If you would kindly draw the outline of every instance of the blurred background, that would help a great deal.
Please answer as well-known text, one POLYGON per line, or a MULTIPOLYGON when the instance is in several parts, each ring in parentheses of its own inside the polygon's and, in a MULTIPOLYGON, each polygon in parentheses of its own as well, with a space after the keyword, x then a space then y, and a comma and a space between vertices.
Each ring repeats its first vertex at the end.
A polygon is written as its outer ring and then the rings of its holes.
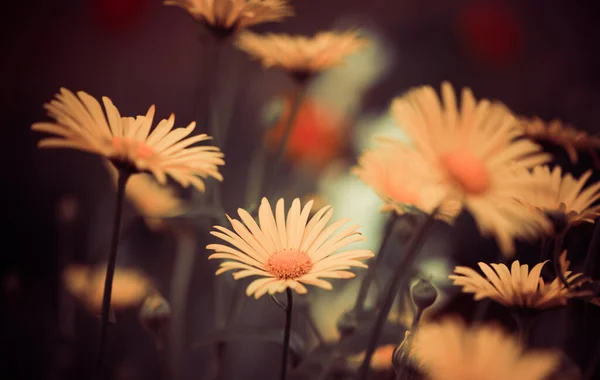
MULTIPOLYGON (((0 15, 3 131, 0 139, 4 206, 3 245, 0 255, 0 377, 8 379, 45 379, 88 378, 93 367, 98 322, 76 304, 69 324, 60 316, 60 305, 66 301, 59 276, 68 263, 100 263, 106 258, 115 195, 111 179, 100 158, 75 151, 38 150, 35 145, 40 136, 29 129, 33 122, 47 120, 42 106, 62 87, 110 97, 124 115, 143 114, 152 103, 161 119, 176 114, 176 126, 184 126, 196 119, 199 131, 206 132, 205 74, 212 53, 205 34, 186 12, 176 7, 164 7, 159 0, 61 0, 11 2, 0 15)), ((253 30, 309 34, 325 29, 360 28, 374 42, 367 51, 350 59, 347 65, 316 78, 300 115, 286 164, 289 169, 276 188, 281 196, 316 196, 335 207, 337 216, 349 216, 362 225, 368 248, 377 249, 385 218, 377 212, 381 201, 347 171, 375 134, 398 134, 386 114, 391 99, 414 86, 429 84, 438 89, 443 80, 472 88, 476 96, 501 100, 516 113, 548 119, 559 118, 593 134, 600 130, 600 29, 593 1, 409 0, 293 0, 295 16, 280 24, 261 25, 253 30)), ((279 124, 292 84, 281 72, 265 70, 229 46, 222 55, 218 75, 220 96, 219 119, 230 127, 223 149, 226 155, 223 189, 223 206, 230 215, 248 203, 244 191, 253 180, 248 160, 263 143, 270 144, 264 133, 279 124)), ((151 231, 130 206, 125 212, 118 264, 138 267, 150 276, 162 294, 169 294, 177 239, 174 233, 151 231)), ((424 248, 420 266, 442 290, 449 285, 444 279, 455 264, 469 265, 496 257, 492 243, 475 239, 472 233, 454 235, 448 226, 440 225, 424 248)), ((111 332, 111 361, 118 379, 159 379, 152 338, 139 325, 134 312, 117 316, 119 322, 111 332)), ((193 344, 214 330, 213 286, 215 265, 205 260, 207 237, 200 233, 195 242, 196 256, 188 297, 186 339, 193 344)), ((279 348, 276 344, 241 341, 228 346, 226 378, 273 378, 279 369, 279 348)), ((325 336, 336 337, 336 319, 351 304, 356 285, 339 286, 341 294, 310 290, 313 314, 325 336), (335 297, 336 316, 330 308, 335 297)), ((571 336, 572 329, 540 329, 539 345, 563 345, 577 365, 584 368, 592 358, 599 331, 589 322, 589 340, 571 336)), ((283 325, 282 314, 266 299, 246 303, 240 325, 255 326, 283 325)), ((181 379, 203 378, 211 360, 212 351, 202 346, 183 355, 181 379)), ((580 324, 581 308, 577 305, 549 317, 565 327, 580 324)), ((557 154, 557 161, 579 176, 591 163, 584 155, 575 168, 563 150, 546 147, 557 154)), ((459 296, 444 304, 447 309, 462 311, 472 308, 471 297, 459 296)), ((589 321, 599 320, 596 309, 585 312, 589 321)), ((592 227, 581 230, 582 237, 589 237, 592 227)), ((458 222, 473 225, 466 214, 458 222)))

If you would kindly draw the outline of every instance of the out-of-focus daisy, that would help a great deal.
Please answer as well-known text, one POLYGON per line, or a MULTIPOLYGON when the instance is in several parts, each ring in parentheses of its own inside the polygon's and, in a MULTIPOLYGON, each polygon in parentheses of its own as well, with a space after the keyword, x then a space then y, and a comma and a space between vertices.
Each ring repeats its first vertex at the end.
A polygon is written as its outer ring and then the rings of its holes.
POLYGON ((340 32, 319 32, 314 37, 292 36, 285 34, 272 34, 260 35, 250 32, 246 32, 240 35, 237 42, 238 47, 256 59, 260 60, 265 67, 273 67, 282 69, 298 80, 304 80, 326 69, 340 65, 346 57, 356 52, 366 45, 367 41, 359 36, 357 31, 340 32))
POLYGON ((459 108, 454 90, 446 81, 442 86, 441 102, 433 88, 429 86, 413 89, 403 96, 394 100, 391 111, 397 122, 410 138, 416 150, 422 154, 427 166, 421 170, 428 175, 437 175, 439 183, 443 184, 450 195, 463 200, 465 206, 473 215, 482 234, 495 236, 501 251, 507 256, 514 255, 514 238, 536 239, 538 235, 551 229, 550 221, 544 216, 534 212, 516 201, 522 194, 542 185, 525 170, 548 161, 551 155, 542 153, 539 146, 526 139, 513 139, 519 134, 515 119, 509 110, 499 103, 486 100, 476 101, 470 89, 463 88, 459 108))
MULTIPOLYGON (((375 149, 368 150, 361 155, 358 160, 358 166, 352 168, 352 172, 372 188, 385 202, 382 211, 394 211, 400 215, 417 209, 430 214, 443 201, 446 194, 445 189, 437 183, 436 173, 430 171, 427 164, 419 153, 411 149, 401 142, 387 139, 379 139, 380 146, 375 149)), ((460 203, 446 200, 437 214, 445 220, 452 221, 460 210, 460 203)))
MULTIPOLYGON (((106 266, 100 266, 95 267, 80 265, 70 265, 63 272, 63 282, 67 290, 76 298, 86 306, 90 312, 97 314, 101 312, 106 273, 106 266)), ((143 274, 137 270, 121 268, 117 268, 115 272, 112 288, 111 307, 116 310, 134 307, 140 304, 144 298, 148 295, 152 288, 150 280, 143 274)))
MULTIPOLYGON (((347 133, 343 127, 346 121, 333 109, 311 98, 305 98, 302 103, 294 120, 294 124, 285 152, 286 156, 293 161, 303 164, 310 168, 319 169, 324 167, 341 154, 347 142, 347 133)), ((284 108, 275 126, 265 134, 266 144, 271 150, 276 150, 280 143, 283 136, 286 123, 290 116, 292 105, 292 98, 288 95, 284 101, 284 108)))
MULTIPOLYGON (((454 274, 449 276, 454 285, 461 286, 464 293, 473 293, 476 300, 480 300, 484 298, 489 298, 508 307, 519 307, 537 309, 546 309, 565 305, 570 297, 580 295, 566 287, 558 277, 548 284, 541 277, 541 272, 547 260, 537 264, 529 272, 528 265, 521 265, 517 259, 512 265, 510 271, 505 264, 494 264, 478 263, 485 277, 469 267, 457 266, 454 270, 454 274)), ((573 274, 568 268, 570 263, 566 259, 566 250, 560 255, 560 268, 568 284, 580 283, 585 280, 582 273, 573 274)))
POLYGON ((570 225, 576 225, 584 222, 593 223, 600 215, 600 205, 592 205, 600 199, 600 181, 584 188, 586 183, 592 174, 591 170, 585 172, 579 179, 576 179, 569 173, 562 175, 561 167, 557 166, 551 171, 548 166, 540 166, 533 169, 533 175, 545 184, 545 188, 551 191, 533 191, 525 200, 526 204, 529 204, 543 211, 560 212, 565 214, 570 225))
MULTIPOLYGON (((182 215, 187 207, 183 200, 178 197, 172 187, 159 185, 153 177, 147 174, 140 174, 129 179, 126 189, 126 195, 140 215, 143 216, 146 223, 151 229, 156 230, 161 229, 164 225, 164 218, 169 218, 182 215)), ((116 185, 117 170, 110 165, 106 165, 116 185)))
MULTIPOLYGON (((372 370, 379 371, 384 371, 392 369, 392 357, 396 346, 391 344, 380 346, 375 350, 371 359, 370 365, 372 370)), ((350 365, 354 367, 358 367, 364 359, 365 353, 364 351, 350 356, 347 359, 350 365)))
POLYGON ((419 366, 429 380, 507 380, 511 379, 528 380, 543 380, 559 365, 559 354, 548 351, 526 351, 517 338, 510 335, 501 328, 494 325, 486 325, 468 328, 463 321, 455 317, 448 317, 438 323, 424 324, 416 332, 412 341, 411 351, 419 366))
POLYGON ((563 147, 566 151, 572 163, 576 164, 578 160, 578 150, 582 150, 591 153, 594 158, 598 157, 595 151, 600 148, 600 137, 590 135, 571 126, 567 125, 556 119, 547 123, 536 117, 531 118, 521 118, 520 125, 523 135, 534 140, 543 141, 548 141, 552 143, 563 147))
POLYGON ((204 25, 219 36, 228 36, 242 29, 261 23, 282 21, 286 17, 293 15, 293 11, 289 5, 287 0, 165 0, 163 4, 178 6, 187 11, 195 20, 204 25))
POLYGON ((374 257, 370 250, 353 250, 335 253, 340 249, 349 244, 366 239, 357 231, 359 224, 340 229, 350 220, 344 219, 325 227, 332 215, 332 208, 328 206, 321 209, 309 220, 309 215, 312 205, 310 200, 301 210, 300 199, 295 199, 286 217, 283 198, 278 201, 274 213, 267 199, 264 197, 259 208, 258 216, 260 225, 256 223, 249 213, 242 209, 237 209, 242 222, 228 217, 235 231, 216 225, 210 233, 232 245, 210 244, 206 248, 215 251, 208 259, 226 259, 220 265, 217 275, 232 270, 237 270, 233 275, 236 280, 250 276, 262 276, 249 285, 246 292, 248 296, 253 295, 258 298, 266 293, 273 294, 291 288, 302 294, 308 292, 303 284, 308 284, 331 290, 332 285, 322 278, 351 278, 355 275, 347 270, 353 267, 368 267, 359 260, 374 257))
POLYGON ((98 101, 87 93, 80 91, 76 95, 63 87, 55 99, 44 105, 51 117, 55 119, 56 123, 42 122, 33 124, 32 129, 54 135, 41 140, 37 146, 44 148, 72 148, 100 155, 109 159, 116 167, 129 173, 150 172, 156 177, 159 183, 165 184, 167 174, 184 187, 191 185, 203 192, 205 187, 202 180, 210 176, 222 182, 222 177, 217 167, 224 164, 223 155, 216 146, 198 146, 189 148, 192 144, 210 139, 206 134, 187 137, 195 128, 195 122, 190 123, 187 127, 174 129, 174 115, 160 121, 150 133, 156 107, 151 106, 145 116, 129 117, 121 117, 118 110, 109 98, 103 96, 104 112, 98 101))

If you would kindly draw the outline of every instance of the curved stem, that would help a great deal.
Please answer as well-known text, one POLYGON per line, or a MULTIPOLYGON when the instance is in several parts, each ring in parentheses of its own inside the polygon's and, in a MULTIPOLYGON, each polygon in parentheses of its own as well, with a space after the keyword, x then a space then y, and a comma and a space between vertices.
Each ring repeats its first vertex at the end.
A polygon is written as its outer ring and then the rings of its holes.
POLYGON ((365 380, 369 371, 371 358, 376 349, 378 341, 396 296, 397 291, 405 286, 409 278, 409 273, 406 269, 411 267, 419 251, 420 245, 423 238, 433 223, 439 207, 430 213, 422 224, 414 234, 408 244, 407 251, 396 268, 391 282, 389 283, 384 301, 371 332, 364 359, 358 372, 357 379, 365 380))
POLYGON ((106 340, 109 321, 113 279, 116 265, 117 251, 119 239, 119 235, 121 224, 121 219, 125 194, 126 185, 131 173, 123 170, 119 170, 117 176, 117 190, 115 212, 113 222, 113 227, 109 255, 107 265, 101 312, 100 346, 98 356, 98 369, 102 368, 105 355, 106 340))
POLYGON ((374 262, 369 267, 361 282, 354 309, 359 313, 364 311, 364 304, 367 297, 370 285, 375 276, 375 274, 383 259, 385 250, 388 244, 388 242, 393 233, 394 226, 399 216, 394 212, 393 212, 385 226, 384 235, 379 247, 377 255, 374 262))
POLYGON ((287 362, 289 347, 291 328, 292 321, 293 301, 293 296, 291 288, 288 287, 286 290, 287 298, 286 317, 286 321, 284 334, 283 347, 282 364, 280 380, 285 380, 287 373, 287 362))
POLYGON ((275 180, 282 164, 285 152, 299 111, 306 92, 306 86, 302 85, 297 88, 294 94, 290 110, 289 116, 284 127, 283 135, 280 142, 274 157, 274 164, 268 179, 266 191, 265 195, 270 196, 275 185, 275 180))
POLYGON ((554 245, 553 258, 552 258, 555 274, 560 280, 568 290, 569 288, 569 284, 565 277, 565 276, 560 265, 560 257, 562 249, 564 237, 564 234, 561 234, 556 237, 554 241, 554 245))

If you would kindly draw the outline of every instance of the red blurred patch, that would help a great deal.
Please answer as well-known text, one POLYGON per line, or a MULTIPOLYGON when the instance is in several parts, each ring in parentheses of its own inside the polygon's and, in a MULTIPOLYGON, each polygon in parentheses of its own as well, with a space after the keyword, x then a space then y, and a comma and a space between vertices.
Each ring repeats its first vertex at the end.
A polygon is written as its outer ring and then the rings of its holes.
POLYGON ((113 31, 121 31, 133 26, 139 19, 144 9, 147 5, 147 0, 93 0, 92 7, 93 17, 98 25, 105 29, 113 31))
MULTIPOLYGON (((286 157, 294 162, 305 164, 314 169, 321 169, 341 154, 347 143, 347 136, 344 132, 344 120, 335 110, 322 104, 311 98, 305 98, 298 112, 286 151, 286 157)), ((276 126, 266 134, 266 144, 272 150, 276 149, 282 137, 284 128, 290 113, 291 103, 291 96, 287 96, 285 100, 285 108, 276 126)))
POLYGON ((458 20, 459 33, 469 53, 474 55, 476 59, 493 66, 505 66, 513 62, 523 47, 523 28, 513 8, 507 3, 500 1, 474 1, 460 12, 458 20))

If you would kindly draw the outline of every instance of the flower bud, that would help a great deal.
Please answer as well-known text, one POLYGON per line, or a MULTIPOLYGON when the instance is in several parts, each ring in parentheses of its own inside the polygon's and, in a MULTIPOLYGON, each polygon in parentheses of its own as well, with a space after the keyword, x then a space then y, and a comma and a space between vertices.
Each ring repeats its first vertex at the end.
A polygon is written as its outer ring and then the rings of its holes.
POLYGON ((420 279, 411 289, 411 293, 412 299, 415 304, 419 309, 423 310, 427 308, 433 304, 437 298, 438 293, 434 286, 431 283, 431 282, 425 279, 420 279))
POLYGON ((168 325, 171 317, 171 309, 169 304, 165 298, 157 292, 153 292, 145 298, 139 311, 139 317, 142 325, 148 329, 155 337, 159 338, 168 325))

